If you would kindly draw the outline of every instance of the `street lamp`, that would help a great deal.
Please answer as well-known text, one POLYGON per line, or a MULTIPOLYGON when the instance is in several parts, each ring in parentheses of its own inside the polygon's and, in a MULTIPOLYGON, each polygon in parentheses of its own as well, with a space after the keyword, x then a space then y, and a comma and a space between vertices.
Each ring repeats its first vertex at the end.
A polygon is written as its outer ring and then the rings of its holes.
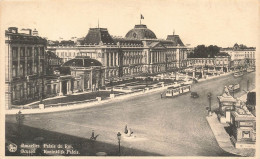
POLYGON ((249 80, 247 80, 247 91, 249 91, 249 80))
POLYGON ((119 157, 121 155, 120 148, 121 133, 119 132, 118 131, 117 135, 119 146, 119 157))
POLYGON ((211 100, 212 96, 211 93, 208 93, 207 98, 208 96, 209 104, 209 108, 208 115, 211 116, 211 100))
POLYGON ((113 94, 113 79, 111 77, 110 82, 111 90, 111 94, 113 94))

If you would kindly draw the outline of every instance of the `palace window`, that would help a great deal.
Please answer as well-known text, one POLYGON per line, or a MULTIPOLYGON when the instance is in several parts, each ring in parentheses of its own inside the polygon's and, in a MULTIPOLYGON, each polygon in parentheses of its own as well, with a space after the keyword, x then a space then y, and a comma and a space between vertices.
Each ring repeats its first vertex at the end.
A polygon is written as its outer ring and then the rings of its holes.
POLYGON ((33 48, 29 47, 27 49, 27 57, 32 57, 32 49, 33 48))
POLYGON ((13 86, 12 97, 14 101, 17 97, 16 94, 16 85, 13 86))
POLYGON ((39 73, 42 73, 43 71, 43 63, 44 62, 40 61, 40 66, 39 73))
POLYGON ((24 48, 20 48, 20 56, 23 57, 25 56, 25 48, 23 47, 24 48))
POLYGON ((44 57, 44 48, 42 46, 40 49, 40 56, 44 57))
POLYGON ((20 97, 23 98, 24 96, 24 88, 22 84, 20 87, 20 97))
POLYGON ((21 63, 20 66, 20 76, 24 76, 24 63, 21 63))
POLYGON ((12 69, 12 76, 15 77, 17 76, 17 64, 13 64, 12 69))
POLYGON ((27 74, 30 75, 32 74, 32 62, 28 62, 27 65, 27 74))
POLYGON ((56 84, 54 84, 53 87, 53 94, 57 93, 56 92, 56 84))
POLYGON ((243 131, 242 134, 242 138, 250 138, 250 131, 243 131))
POLYGON ((34 58, 38 59, 39 54, 37 46, 35 49, 34 47, 34 58))
POLYGON ((12 57, 13 59, 17 59, 18 57, 18 49, 19 48, 16 47, 12 48, 12 57))
POLYGON ((37 62, 33 63, 34 73, 37 73, 38 71, 37 63, 35 63, 37 62))

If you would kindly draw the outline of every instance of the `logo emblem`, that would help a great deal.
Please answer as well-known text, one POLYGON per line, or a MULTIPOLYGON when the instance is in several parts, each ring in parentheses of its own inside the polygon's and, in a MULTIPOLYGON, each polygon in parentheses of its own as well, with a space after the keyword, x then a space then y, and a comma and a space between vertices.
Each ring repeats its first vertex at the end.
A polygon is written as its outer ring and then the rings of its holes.
POLYGON ((13 143, 12 143, 8 145, 8 148, 9 152, 16 152, 17 150, 17 145, 13 143))

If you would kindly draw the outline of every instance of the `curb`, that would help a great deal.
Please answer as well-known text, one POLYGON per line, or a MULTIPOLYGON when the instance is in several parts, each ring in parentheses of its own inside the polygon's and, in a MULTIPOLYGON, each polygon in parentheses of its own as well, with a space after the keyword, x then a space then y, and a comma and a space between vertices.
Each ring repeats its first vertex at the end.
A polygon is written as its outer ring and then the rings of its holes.
POLYGON ((173 86, 174 85, 169 85, 167 86, 153 89, 143 92, 144 91, 132 92, 128 94, 122 94, 113 98, 106 99, 101 101, 97 101, 85 103, 76 103, 78 104, 74 105, 75 104, 67 105, 67 107, 65 102, 64 106, 53 107, 49 107, 45 109, 17 109, 5 110, 5 114, 8 115, 13 115, 19 112, 20 111, 24 114, 34 114, 47 113, 63 111, 80 109, 85 108, 93 107, 94 106, 98 106, 107 103, 112 102, 118 100, 125 100, 125 98, 128 98, 140 95, 144 95, 150 93, 151 93, 165 89, 166 89, 171 86, 173 86))
MULTIPOLYGON (((126 98, 132 97, 134 96, 141 95, 149 93, 152 93, 161 90, 166 89, 169 87, 173 86, 173 84, 163 87, 155 88, 154 88, 144 92, 143 91, 131 92, 130 92, 126 94, 122 94, 113 98, 106 99, 101 101, 93 101, 85 103, 81 103, 69 104, 64 103, 62 104, 63 106, 60 105, 56 107, 49 107, 45 109, 36 108, 34 109, 17 109, 5 110, 5 114, 8 115, 12 115, 17 113, 20 111, 24 114, 32 114, 47 113, 63 111, 80 109, 85 108, 87 108, 100 105, 106 103, 118 100, 123 100, 126 98)), ((198 80, 201 82, 217 78, 228 75, 232 74, 234 72, 230 72, 219 76, 212 77, 212 78, 198 80)))
POLYGON ((218 122, 217 124, 219 125, 215 125, 212 120, 218 120, 216 115, 215 113, 210 117, 207 116, 206 119, 212 131, 219 146, 223 151, 236 155, 238 155, 242 157, 255 157, 247 150, 249 149, 236 149, 232 143, 229 136, 225 131, 223 125, 217 121, 218 122), (217 128, 217 127, 221 127, 222 128, 217 128))

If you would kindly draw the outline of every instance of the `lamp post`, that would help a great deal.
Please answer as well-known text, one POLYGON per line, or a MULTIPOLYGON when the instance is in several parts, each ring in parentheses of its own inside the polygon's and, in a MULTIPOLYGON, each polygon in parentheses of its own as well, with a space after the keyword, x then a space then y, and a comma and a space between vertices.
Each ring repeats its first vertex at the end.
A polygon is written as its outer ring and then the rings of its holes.
POLYGON ((111 90, 111 94, 113 94, 113 78, 111 78, 110 81, 111 90))
POLYGON ((234 94, 234 86, 236 85, 233 85, 232 87, 233 91, 232 89, 233 93, 232 91, 233 95, 233 99, 235 97, 234 94))
POLYGON ((208 108, 209 112, 208 110, 208 115, 211 116, 211 100, 212 96, 211 93, 208 93, 207 98, 208 96, 209 104, 209 110, 208 108))
POLYGON ((119 146, 119 157, 121 155, 120 148, 121 133, 119 132, 118 131, 117 135, 119 146))
MULTIPOLYGON (((74 81, 76 81, 76 65, 74 60, 73 64, 74 68, 74 81)), ((73 84, 73 87, 72 94, 75 87, 73 84)), ((77 89, 78 89, 78 88, 77 87, 77 89)))
POLYGON ((247 80, 247 91, 249 91, 249 80, 247 80))

